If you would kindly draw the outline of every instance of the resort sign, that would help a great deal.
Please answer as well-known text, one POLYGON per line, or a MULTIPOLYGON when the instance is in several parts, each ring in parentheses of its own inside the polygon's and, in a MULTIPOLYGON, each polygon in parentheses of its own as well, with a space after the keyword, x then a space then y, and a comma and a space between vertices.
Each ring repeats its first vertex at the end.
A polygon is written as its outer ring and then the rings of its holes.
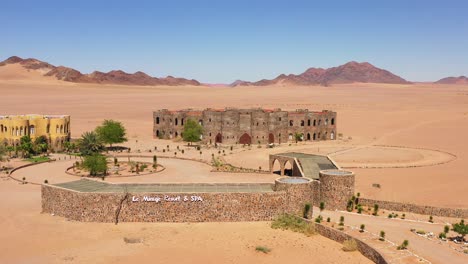
POLYGON ((202 202, 203 200, 201 196, 194 196, 196 195, 188 196, 187 195, 181 196, 182 195, 172 196, 167 195, 161 196, 146 196, 146 195, 141 197, 133 196, 132 197, 132 202, 152 202, 159 203, 164 201, 165 202, 202 202))

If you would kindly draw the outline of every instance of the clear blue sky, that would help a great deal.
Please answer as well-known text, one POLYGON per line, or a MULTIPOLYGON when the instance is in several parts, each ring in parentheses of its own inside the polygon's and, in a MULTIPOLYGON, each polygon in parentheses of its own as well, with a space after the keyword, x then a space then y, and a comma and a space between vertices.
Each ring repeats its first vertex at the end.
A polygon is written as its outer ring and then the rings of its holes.
POLYGON ((241 0, 225 1, 205 1, 201 0, 181 1, 95 1, 82 0, 40 1, 2 0, 0 4, 0 16, 2 20, 0 30, 0 61, 12 55, 37 58, 58 65, 73 67, 87 74, 94 70, 107 71, 118 68, 131 73, 140 70, 157 77, 170 75, 196 79, 202 82, 229 83, 236 79, 251 80, 276 77, 279 73, 300 73, 310 67, 332 67, 351 61, 367 61, 379 67, 387 69, 411 81, 431 81, 448 76, 468 75, 468 1, 397 0, 345 1, 245 1, 241 0))

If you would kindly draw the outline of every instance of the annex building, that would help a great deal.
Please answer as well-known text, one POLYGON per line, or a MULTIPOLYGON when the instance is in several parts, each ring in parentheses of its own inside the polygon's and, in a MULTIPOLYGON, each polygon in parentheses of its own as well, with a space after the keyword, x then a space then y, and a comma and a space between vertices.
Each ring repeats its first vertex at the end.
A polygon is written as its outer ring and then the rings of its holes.
POLYGON ((33 140, 44 135, 48 141, 51 148, 57 150, 62 149, 64 142, 69 141, 71 133, 70 132, 70 116, 66 115, 43 115, 31 114, 29 115, 10 115, 0 116, 0 142, 7 146, 16 146, 20 144, 21 137, 28 135, 33 140))

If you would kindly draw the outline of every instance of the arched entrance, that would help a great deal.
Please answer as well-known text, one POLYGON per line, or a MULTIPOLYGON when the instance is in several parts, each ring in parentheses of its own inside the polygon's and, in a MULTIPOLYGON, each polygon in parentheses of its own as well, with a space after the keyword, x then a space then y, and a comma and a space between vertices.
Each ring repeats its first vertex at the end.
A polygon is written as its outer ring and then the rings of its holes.
POLYGON ((272 173, 280 175, 282 175, 281 172, 282 168, 281 170, 281 165, 279 160, 275 159, 273 163, 272 169, 272 173))
POLYGON ((268 139, 268 143, 271 143, 269 144, 274 143, 274 135, 271 133, 270 132, 268 139))
POLYGON ((222 143, 222 137, 221 133, 218 133, 215 138, 215 142, 218 143, 222 143))
POLYGON ((249 135, 246 133, 245 133, 240 137, 239 142, 241 144, 251 144, 251 139, 250 135, 249 135))
POLYGON ((293 171, 293 167, 290 161, 288 159, 284 164, 284 175, 287 176, 292 176, 293 171))
POLYGON ((311 136, 310 133, 307 133, 307 139, 308 141, 311 140, 311 136))

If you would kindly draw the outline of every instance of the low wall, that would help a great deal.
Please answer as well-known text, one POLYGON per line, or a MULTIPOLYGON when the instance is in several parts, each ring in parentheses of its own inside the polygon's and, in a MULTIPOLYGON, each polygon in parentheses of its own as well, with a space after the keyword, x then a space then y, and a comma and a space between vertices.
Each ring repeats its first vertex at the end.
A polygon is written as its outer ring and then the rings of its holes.
POLYGON ((418 214, 438 216, 447 217, 461 218, 468 219, 468 208, 464 209, 460 208, 446 208, 421 205, 397 202, 377 200, 364 198, 359 198, 359 204, 364 206, 373 207, 376 203, 380 209, 392 210, 394 211, 409 212, 418 214))
POLYGON ((338 230, 319 224, 315 223, 315 228, 317 232, 321 235, 337 242, 342 243, 346 240, 352 239, 356 241, 357 245, 358 251, 367 258, 375 263, 380 264, 387 264, 388 262, 378 251, 366 243, 352 236, 338 230))
POLYGON ((313 203, 310 184, 289 184, 289 187, 276 191, 269 192, 245 193, 158 193, 107 193, 79 192, 51 185, 42 185, 42 212, 55 214, 72 220, 90 222, 197 222, 220 221, 264 221, 271 220, 278 215, 284 213, 301 214, 305 203, 313 203))

